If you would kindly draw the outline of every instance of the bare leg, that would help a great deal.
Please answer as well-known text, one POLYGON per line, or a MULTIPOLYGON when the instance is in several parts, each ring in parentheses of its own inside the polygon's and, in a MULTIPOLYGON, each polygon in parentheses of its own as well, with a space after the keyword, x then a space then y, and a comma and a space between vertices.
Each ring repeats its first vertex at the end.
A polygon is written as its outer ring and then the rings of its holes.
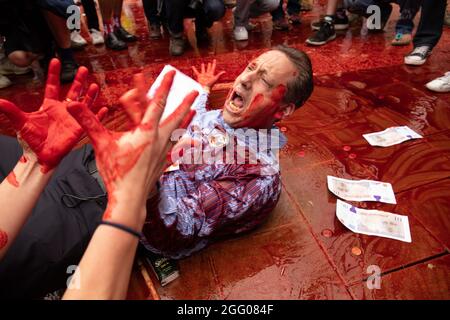
POLYGON ((104 28, 104 33, 107 34, 113 32, 112 18, 113 14, 115 1, 113 0, 98 0, 103 20, 104 28))
POLYGON ((70 33, 66 25, 65 19, 52 13, 52 12, 46 10, 42 10, 43 14, 52 33, 57 46, 56 50, 59 57, 61 61, 61 67, 60 82, 65 83, 72 82, 74 78, 78 68, 78 66, 74 58, 73 53, 71 48, 70 33))
POLYGON ((31 52, 24 51, 18 50, 19 51, 14 51, 8 55, 8 59, 15 65, 19 67, 29 67, 33 62, 35 60, 38 58, 38 55, 31 52))
POLYGON ((123 0, 112 0, 114 6, 113 11, 113 13, 114 27, 117 28, 121 27, 121 20, 122 10, 123 0))
POLYGON ((122 12, 123 0, 113 0, 115 1, 110 1, 113 3, 114 7, 114 13, 113 11, 114 16, 121 18, 120 17, 122 12))
MULTIPOLYGON (((119 27, 115 26, 116 14, 120 3, 120 11, 121 13, 122 0, 99 0, 100 7, 103 18, 104 29, 105 39, 105 43, 108 48, 115 50, 122 50, 127 48, 126 43, 121 39, 117 33, 119 27)), ((120 15, 119 17, 119 24, 120 22, 120 15)))
POLYGON ((137 40, 137 38, 122 27, 121 23, 121 19, 123 4, 123 0, 116 0, 112 1, 114 4, 114 9, 113 16, 115 32, 122 41, 129 42, 133 42, 137 40))
POLYGON ((334 25, 336 17, 337 9, 338 5, 342 4, 342 0, 328 0, 326 10, 326 14, 323 20, 317 23, 313 23, 313 29, 318 30, 318 31, 306 40, 306 43, 310 45, 323 45, 328 42, 336 38, 336 34, 334 25))
POLYGON ((334 16, 336 13, 338 4, 342 2, 341 0, 329 0, 327 4, 326 13, 327 16, 334 16))

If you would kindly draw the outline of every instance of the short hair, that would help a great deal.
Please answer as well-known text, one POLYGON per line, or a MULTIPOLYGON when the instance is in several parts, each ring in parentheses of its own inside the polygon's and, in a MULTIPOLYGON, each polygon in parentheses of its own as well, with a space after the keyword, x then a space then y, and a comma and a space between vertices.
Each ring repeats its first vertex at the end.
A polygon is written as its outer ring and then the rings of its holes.
POLYGON ((312 65, 307 53, 285 45, 279 45, 272 48, 272 50, 276 50, 284 53, 287 57, 294 65, 297 68, 298 72, 296 79, 290 81, 287 85, 287 91, 284 100, 287 103, 294 103, 297 109, 305 103, 312 93, 314 85, 313 86, 312 65))

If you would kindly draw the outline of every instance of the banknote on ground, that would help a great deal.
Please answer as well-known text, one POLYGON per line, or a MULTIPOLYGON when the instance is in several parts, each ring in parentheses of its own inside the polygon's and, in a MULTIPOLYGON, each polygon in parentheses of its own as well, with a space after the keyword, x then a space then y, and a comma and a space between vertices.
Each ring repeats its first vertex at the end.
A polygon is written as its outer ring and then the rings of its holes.
POLYGON ((340 222, 344 224, 347 228, 356 233, 389 238, 406 242, 411 242, 411 237, 408 217, 401 215, 391 213, 377 210, 369 210, 357 208, 345 202, 338 199, 336 206, 336 214, 340 222))
POLYGON ((368 141, 370 145, 375 146, 387 147, 398 144, 411 139, 424 138, 415 132, 407 126, 401 126, 397 127, 391 127, 379 132, 369 133, 362 136, 368 141))
POLYGON ((331 176, 327 176, 328 189, 337 196, 348 201, 375 201, 393 204, 396 204, 395 194, 390 183, 368 180, 350 180, 331 176))

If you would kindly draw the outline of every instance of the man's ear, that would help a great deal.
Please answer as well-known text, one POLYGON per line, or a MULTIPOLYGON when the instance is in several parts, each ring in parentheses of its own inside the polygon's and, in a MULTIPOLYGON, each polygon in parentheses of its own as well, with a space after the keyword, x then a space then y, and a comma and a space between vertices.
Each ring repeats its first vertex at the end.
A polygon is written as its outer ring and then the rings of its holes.
POLYGON ((281 119, 282 119, 289 117, 292 113, 293 114, 296 108, 295 109, 295 104, 292 102, 287 104, 286 105, 282 111, 281 109, 282 115, 281 119))
POLYGON ((290 104, 286 104, 280 108, 280 109, 276 114, 275 116, 276 120, 281 120, 290 116, 296 109, 295 104, 293 103, 288 103, 290 104))

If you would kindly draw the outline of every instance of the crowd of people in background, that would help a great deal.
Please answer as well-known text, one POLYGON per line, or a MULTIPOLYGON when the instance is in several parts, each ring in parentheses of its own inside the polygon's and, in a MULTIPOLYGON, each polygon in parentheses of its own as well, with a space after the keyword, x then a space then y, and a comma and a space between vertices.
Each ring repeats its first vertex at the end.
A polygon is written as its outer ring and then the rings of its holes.
MULTIPOLYGON (((62 83, 71 82, 75 76, 78 65, 74 57, 73 50, 79 50, 90 44, 95 45, 103 45, 112 50, 125 50, 128 43, 137 41, 138 37, 132 33, 136 30, 127 30, 122 24, 124 12, 127 7, 123 0, 0 0, 0 88, 8 87, 12 82, 6 77, 11 74, 23 74, 35 69, 46 70, 50 59, 56 56, 61 60, 62 65, 60 78, 62 83), (69 30, 65 21, 69 18, 69 6, 77 5, 83 18, 78 29, 69 30)), ((183 23, 184 18, 194 18, 197 45, 208 43, 210 37, 208 30, 214 22, 222 19, 227 9, 232 9, 233 21, 232 35, 235 41, 246 41, 256 26, 251 20, 269 12, 272 16, 274 30, 289 31, 292 25, 301 25, 301 12, 310 10, 314 7, 313 0, 141 0, 147 22, 150 38, 157 42, 165 33, 170 37, 169 52, 171 56, 181 56, 188 46, 183 23)), ((376 4, 380 10, 380 24, 374 29, 369 28, 369 32, 381 32, 390 18, 394 3, 400 6, 400 15, 397 21, 392 39, 392 46, 403 46, 413 44, 413 49, 404 59, 405 64, 412 65, 424 64, 441 37, 443 25, 450 26, 450 14, 445 0, 427 1, 413 0, 328 0, 325 15, 320 19, 311 23, 312 34, 306 40, 306 44, 312 46, 323 46, 337 37, 336 31, 348 29, 357 16, 369 18, 372 12, 367 10, 370 5, 376 4), (414 34, 414 18, 420 14, 418 27, 414 34)))

